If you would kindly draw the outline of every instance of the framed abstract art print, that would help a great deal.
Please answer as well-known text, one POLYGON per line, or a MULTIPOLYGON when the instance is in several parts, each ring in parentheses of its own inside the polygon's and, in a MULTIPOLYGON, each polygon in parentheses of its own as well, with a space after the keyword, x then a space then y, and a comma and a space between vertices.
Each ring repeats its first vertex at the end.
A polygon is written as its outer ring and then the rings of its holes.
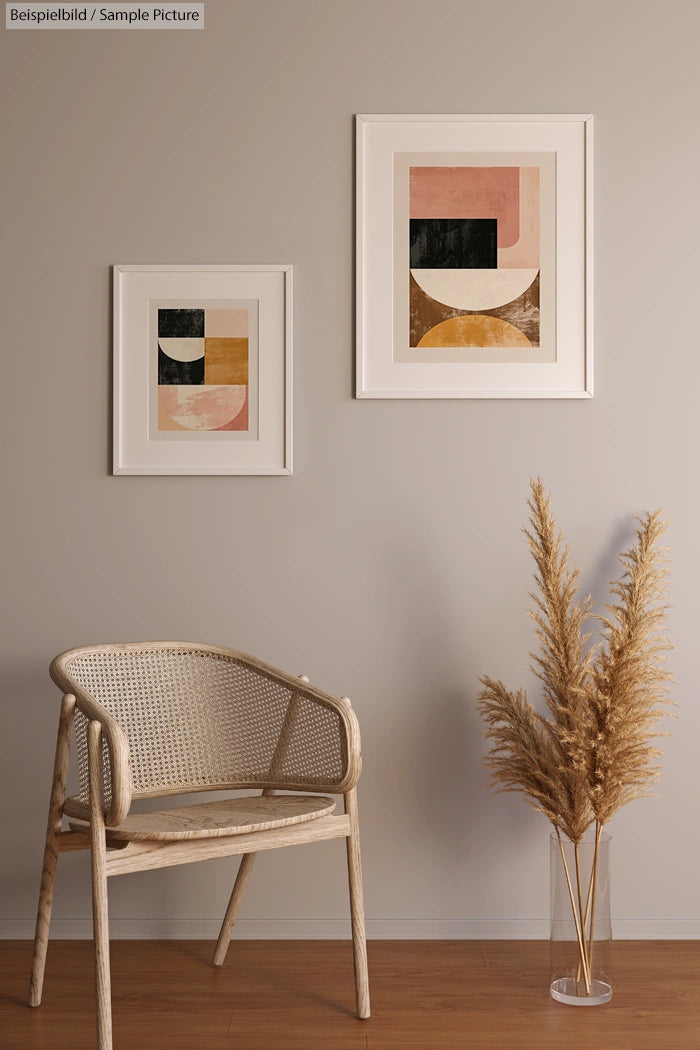
POLYGON ((199 265, 127 266, 114 266, 114 474, 291 474, 292 266, 199 265))
POLYGON ((371 398, 583 398, 592 396, 592 117, 588 115, 358 115, 357 120, 357 325, 356 396, 371 398))

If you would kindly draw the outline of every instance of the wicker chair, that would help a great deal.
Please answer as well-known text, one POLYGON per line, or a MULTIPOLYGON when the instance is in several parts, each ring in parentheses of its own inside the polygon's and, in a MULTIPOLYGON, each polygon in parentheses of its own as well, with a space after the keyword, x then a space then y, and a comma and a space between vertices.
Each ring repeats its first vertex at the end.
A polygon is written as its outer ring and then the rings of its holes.
POLYGON ((214 965, 222 965, 256 852, 300 843, 346 838, 358 1017, 370 1016, 356 794, 361 765, 358 723, 347 698, 337 699, 299 679, 241 653, 220 647, 178 642, 83 646, 58 655, 51 664, 50 675, 63 692, 40 892, 29 1000, 36 1007, 41 999, 58 854, 68 850, 91 849, 98 1050, 112 1050, 107 889, 108 876, 240 854, 238 873, 213 956, 214 965), (132 800, 211 790, 258 788, 263 794, 132 814, 132 800), (73 723, 78 755, 79 794, 65 797, 73 723), (331 815, 336 802, 321 792, 344 795, 344 815, 331 815), (64 814, 70 829, 61 830, 64 814))

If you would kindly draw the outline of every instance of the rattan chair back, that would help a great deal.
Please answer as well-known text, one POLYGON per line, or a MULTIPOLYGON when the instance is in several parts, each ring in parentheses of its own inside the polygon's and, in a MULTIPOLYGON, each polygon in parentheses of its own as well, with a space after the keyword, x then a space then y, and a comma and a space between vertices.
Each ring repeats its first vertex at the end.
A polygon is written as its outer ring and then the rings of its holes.
POLYGON ((349 704, 241 653, 188 643, 142 643, 133 645, 84 647, 62 654, 50 665, 53 679, 64 691, 76 694, 75 724, 81 803, 88 804, 87 725, 97 714, 103 724, 105 801, 112 800, 114 775, 121 764, 113 759, 126 742, 132 799, 232 787, 273 787, 277 789, 343 791, 358 779, 360 762, 355 719, 349 704), (112 720, 122 732, 113 732, 112 720))

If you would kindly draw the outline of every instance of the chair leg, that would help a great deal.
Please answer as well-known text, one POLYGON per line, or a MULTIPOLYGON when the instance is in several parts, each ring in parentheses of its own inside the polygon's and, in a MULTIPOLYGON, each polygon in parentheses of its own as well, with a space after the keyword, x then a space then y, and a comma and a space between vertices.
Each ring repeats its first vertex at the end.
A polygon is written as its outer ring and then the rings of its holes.
MULTIPOLYGON (((214 966, 221 966, 225 960, 235 923, 237 919, 246 885, 255 860, 256 853, 242 855, 233 889, 222 924, 217 942, 214 951, 212 960, 214 966)), ((276 793, 275 788, 265 788, 262 792, 262 797, 270 797, 276 793)), ((285 726, 290 715, 289 710, 285 722, 285 726)))
POLYGON ((354 788, 344 795, 345 810, 350 818, 350 835, 346 838, 349 884, 357 1010, 358 1018, 363 1019, 370 1017, 370 1005, 362 879, 356 790, 354 788))
POLYGON ((97 1025, 97 1050, 112 1050, 112 1027, 107 885, 105 830, 103 812, 101 771, 101 730, 98 722, 92 721, 89 726, 89 763, 91 820, 90 825, 93 921, 95 958, 95 970, 97 1025))
POLYGON ((225 960, 233 929, 239 912, 243 894, 256 856, 255 852, 242 855, 233 889, 223 921, 213 956, 213 964, 220 967, 225 960))
POLYGON ((71 727, 75 698, 67 694, 63 699, 60 714, 42 870, 28 1001, 30 1006, 37 1007, 41 1003, 56 874, 62 821, 62 808, 65 801, 67 775, 69 760, 71 727))
POLYGON ((37 915, 28 1002, 30 1006, 37 1007, 41 1004, 46 959, 47 953, 55 882, 58 858, 58 834, 49 827, 46 837, 38 908, 37 915))

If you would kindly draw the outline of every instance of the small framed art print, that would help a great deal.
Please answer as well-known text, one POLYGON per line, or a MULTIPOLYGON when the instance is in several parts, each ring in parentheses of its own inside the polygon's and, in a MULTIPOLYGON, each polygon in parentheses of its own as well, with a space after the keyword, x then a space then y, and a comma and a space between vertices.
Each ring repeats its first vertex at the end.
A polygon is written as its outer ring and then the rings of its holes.
POLYGON ((292 470, 292 265, 142 265, 114 265, 114 474, 290 474, 292 470))

